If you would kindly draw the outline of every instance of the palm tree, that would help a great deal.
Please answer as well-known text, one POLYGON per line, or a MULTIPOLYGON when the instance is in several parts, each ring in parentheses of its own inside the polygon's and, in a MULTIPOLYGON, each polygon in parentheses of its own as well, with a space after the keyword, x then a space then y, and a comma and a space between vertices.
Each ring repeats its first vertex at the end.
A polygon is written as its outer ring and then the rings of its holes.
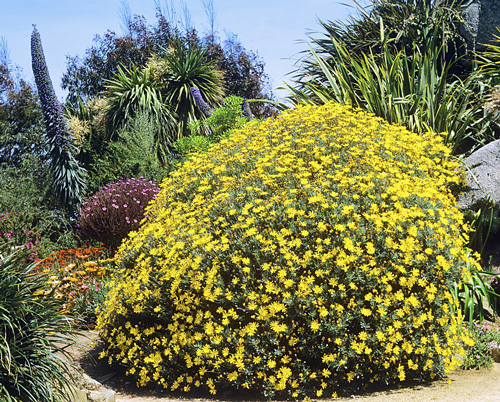
POLYGON ((187 127, 188 121, 206 118, 203 112, 198 106, 191 89, 198 88, 202 96, 211 107, 215 107, 221 105, 224 95, 223 75, 219 70, 215 69, 213 63, 207 63, 205 50, 193 44, 185 44, 178 38, 166 52, 164 58, 159 61, 164 66, 161 80, 163 99, 175 112, 177 116, 177 139, 188 134, 187 127))
POLYGON ((137 115, 147 113, 156 129, 155 143, 159 159, 164 160, 175 139, 176 129, 176 115, 164 101, 162 94, 153 78, 152 69, 139 70, 136 66, 129 69, 119 67, 117 73, 114 78, 107 81, 104 96, 107 101, 106 110, 106 122, 107 140, 117 140, 118 131, 137 115))
POLYGON ((194 120, 205 119, 205 115, 197 104, 192 88, 198 88, 200 95, 212 106, 217 106, 221 104, 224 94, 222 73, 215 69, 212 63, 205 62, 206 58, 205 51, 201 48, 193 44, 186 44, 179 39, 173 42, 171 47, 165 50, 164 58, 153 57, 145 68, 141 70, 136 67, 128 68, 120 67, 114 78, 106 81, 106 90, 103 95, 107 102, 106 111, 106 128, 108 141, 118 140, 117 136, 120 129, 128 122, 140 113, 146 112, 150 116, 157 131, 156 141, 157 153, 161 161, 165 162, 174 142, 188 134, 187 125, 189 121, 194 120))

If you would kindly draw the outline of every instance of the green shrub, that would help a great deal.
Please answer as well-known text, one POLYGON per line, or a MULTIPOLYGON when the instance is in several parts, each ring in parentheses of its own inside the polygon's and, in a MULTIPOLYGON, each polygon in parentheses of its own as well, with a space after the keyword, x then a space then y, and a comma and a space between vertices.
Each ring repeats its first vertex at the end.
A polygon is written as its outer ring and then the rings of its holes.
POLYGON ((0 248, 10 247, 11 249, 26 248, 30 250, 30 258, 34 260, 36 257, 37 246, 40 241, 41 235, 33 233, 32 231, 23 226, 24 223, 17 213, 5 212, 7 213, 0 213, 0 248))
POLYGON ((97 323, 106 344, 101 356, 126 366, 141 387, 151 382, 172 390, 206 389, 214 394, 226 388, 254 390, 269 398, 335 395, 339 390, 357 389, 373 382, 397 383, 409 378, 439 378, 458 365, 457 356, 464 353, 463 342, 470 342, 450 288, 468 276, 463 219, 450 188, 462 180, 440 137, 433 134, 418 135, 365 113, 332 103, 320 107, 304 106, 258 124, 250 123, 205 153, 189 161, 162 183, 162 189, 148 211, 149 218, 120 248, 117 254, 118 272, 97 323))
POLYGON ((227 137, 232 130, 240 129, 245 125, 248 120, 242 113, 243 98, 235 96, 230 96, 224 99, 223 106, 214 110, 209 117, 203 120, 194 120, 189 123, 188 127, 192 135, 181 138, 174 143, 175 150, 184 158, 192 153, 207 152, 211 144, 217 143, 222 139, 227 137), (211 133, 208 137, 202 134, 207 132, 211 133))
POLYGON ((204 136, 196 135, 189 135, 181 138, 174 143, 174 147, 177 152, 183 157, 187 157, 189 154, 208 151, 211 143, 210 138, 204 136))
POLYGON ((189 123, 189 128, 192 133, 197 135, 207 131, 211 133, 210 136, 213 142, 217 142, 226 137, 231 130, 242 128, 249 119, 243 115, 242 104, 243 106, 244 98, 232 95, 225 98, 222 106, 212 111, 210 116, 204 120, 196 120, 189 123))
POLYGON ((46 275, 32 274, 33 264, 27 267, 22 264, 23 256, 19 254, 11 254, 0 261, 0 333, 0 400, 8 402, 52 402, 61 401, 68 385, 69 367, 63 358, 66 347, 74 342, 71 338, 72 331, 68 320, 60 311, 61 303, 51 295, 44 295, 45 283, 48 279, 46 275))

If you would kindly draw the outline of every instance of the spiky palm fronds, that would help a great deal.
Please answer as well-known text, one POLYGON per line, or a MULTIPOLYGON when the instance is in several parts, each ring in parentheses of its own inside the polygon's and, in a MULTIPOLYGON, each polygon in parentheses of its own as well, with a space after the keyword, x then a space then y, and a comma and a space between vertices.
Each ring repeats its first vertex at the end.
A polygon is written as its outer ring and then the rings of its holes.
POLYGON ((178 117, 177 124, 177 134, 178 138, 186 135, 188 122, 193 120, 205 118, 204 114, 198 107, 191 88, 198 88, 200 93, 207 103, 213 107, 221 105, 224 95, 223 76, 221 72, 214 68, 213 64, 205 62, 206 55, 203 49, 194 45, 184 45, 180 40, 176 40, 166 54, 163 60, 166 66, 164 78, 165 85, 162 89, 164 96, 165 102, 173 106, 178 117))
POLYGON ((446 133, 445 141, 455 153, 463 151, 464 147, 478 145, 483 142, 489 128, 489 121, 477 99, 478 84, 474 79, 462 80, 449 72, 453 63, 443 64, 438 60, 441 49, 436 35, 429 35, 429 42, 425 47, 426 51, 422 53, 415 48, 409 51, 399 50, 382 39, 382 48, 377 54, 369 52, 358 55, 352 52, 341 42, 331 37, 331 48, 336 55, 333 62, 310 48, 311 62, 316 64, 318 70, 313 74, 304 76, 297 87, 288 86, 293 103, 320 104, 334 101, 366 110, 392 123, 404 125, 413 132, 422 133, 431 130, 440 133, 446 133))
POLYGON ((106 82, 106 91, 104 95, 107 100, 106 113, 106 123, 109 140, 115 140, 118 132, 127 122, 138 114, 144 112, 148 114, 156 128, 156 136, 155 140, 157 149, 160 154, 165 154, 172 145, 175 140, 175 126, 176 116, 167 105, 164 101, 162 94, 153 78, 151 70, 147 69, 142 71, 137 68, 133 67, 129 69, 120 67, 114 78, 106 82))

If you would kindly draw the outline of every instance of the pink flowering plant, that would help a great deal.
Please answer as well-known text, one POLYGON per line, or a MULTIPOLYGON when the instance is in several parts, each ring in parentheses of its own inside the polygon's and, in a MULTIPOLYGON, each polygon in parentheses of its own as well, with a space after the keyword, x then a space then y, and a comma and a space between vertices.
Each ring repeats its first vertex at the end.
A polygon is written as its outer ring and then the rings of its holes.
POLYGON ((78 225, 80 238, 102 242, 108 249, 115 250, 129 232, 137 229, 144 216, 145 208, 151 200, 155 199, 159 189, 156 183, 142 178, 121 179, 116 183, 104 187, 94 195, 86 199, 83 203, 80 212, 78 225))
POLYGON ((463 364, 464 369, 478 369, 482 367, 492 368, 494 362, 490 350, 490 344, 494 343, 496 344, 500 343, 500 332, 485 325, 481 325, 475 322, 474 322, 470 329, 470 333, 474 341, 474 345, 468 348, 463 364))
POLYGON ((30 253, 30 258, 32 259, 36 258, 38 246, 40 242, 41 235, 36 233, 24 226, 22 220, 17 213, 5 212, 7 213, 0 213, 0 248, 4 249, 7 247, 10 249, 25 248, 29 249, 30 253), (2 247, 2 246, 9 243, 9 246, 2 247))

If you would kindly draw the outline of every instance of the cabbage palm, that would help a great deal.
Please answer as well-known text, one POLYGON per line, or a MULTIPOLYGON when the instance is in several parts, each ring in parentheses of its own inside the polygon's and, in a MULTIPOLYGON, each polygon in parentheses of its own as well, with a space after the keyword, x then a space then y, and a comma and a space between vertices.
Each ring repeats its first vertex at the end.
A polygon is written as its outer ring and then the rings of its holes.
POLYGON ((114 78, 107 81, 104 95, 107 100, 106 111, 106 127, 108 140, 117 140, 118 132, 128 122, 139 114, 147 113, 156 129, 155 143, 158 155, 163 159, 175 140, 176 116, 164 100, 161 92, 153 79, 151 70, 147 69, 142 71, 135 67, 129 69, 119 67, 118 71, 114 78))
POLYGON ((164 74, 162 78, 162 90, 164 101, 172 107, 177 116, 177 139, 188 134, 187 125, 189 121, 206 118, 198 106, 190 88, 198 88, 202 96, 211 107, 215 107, 221 105, 224 95, 223 77, 221 72, 214 67, 213 63, 206 62, 206 55, 204 49, 192 44, 184 44, 178 38, 166 52, 162 61, 164 65, 164 74))

